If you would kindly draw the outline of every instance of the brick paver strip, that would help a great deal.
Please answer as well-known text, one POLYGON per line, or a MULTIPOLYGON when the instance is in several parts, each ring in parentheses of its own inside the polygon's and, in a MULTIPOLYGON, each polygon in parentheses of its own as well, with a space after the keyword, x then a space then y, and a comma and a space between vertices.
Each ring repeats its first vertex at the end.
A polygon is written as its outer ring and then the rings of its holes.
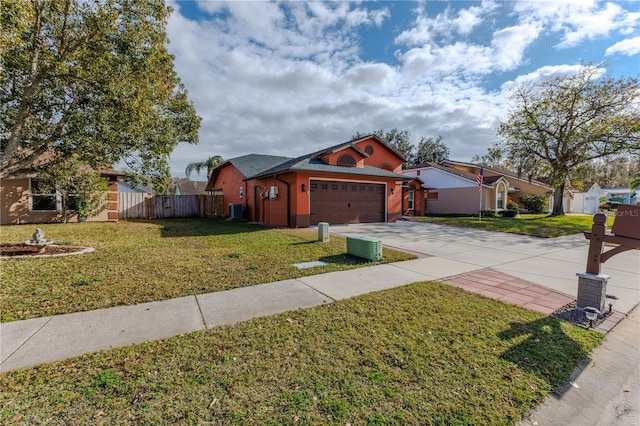
POLYGON ((551 313, 574 300, 572 297, 540 286, 531 282, 488 268, 480 271, 475 271, 450 277, 442 280, 444 282, 466 290, 509 303, 547 314, 551 313))

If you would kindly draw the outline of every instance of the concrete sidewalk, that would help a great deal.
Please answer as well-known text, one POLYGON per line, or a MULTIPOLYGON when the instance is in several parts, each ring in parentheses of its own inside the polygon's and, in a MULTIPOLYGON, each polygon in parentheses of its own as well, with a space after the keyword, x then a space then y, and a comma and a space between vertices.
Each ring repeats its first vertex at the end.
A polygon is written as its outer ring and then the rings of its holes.
MULTIPOLYGON (((419 259, 318 275, 163 301, 0 324, 0 372, 23 368, 93 352, 210 328, 295 309, 316 306, 367 293, 421 281, 438 280, 493 298, 548 314, 575 299, 577 292, 576 272, 584 272, 588 244, 582 236, 543 239, 422 223, 400 222, 395 224, 368 224, 331 227, 334 233, 376 236, 383 240, 383 244, 424 255, 419 259)), ((640 299, 640 259, 636 251, 619 254, 603 265, 603 273, 611 275, 607 293, 620 297, 614 308, 617 312, 602 331, 606 332, 621 320, 595 354, 590 365, 577 372, 575 382, 580 385, 579 390, 570 389, 557 398, 551 397, 525 424, 549 425, 562 424, 600 425, 609 424, 637 424, 639 406, 629 399, 638 401, 640 337, 637 306, 640 299), (562 417, 557 411, 571 412, 571 417, 562 417), (623 319, 630 312, 630 318, 623 319)))
MULTIPOLYGON (((479 269, 463 263, 432 257, 409 261, 386 264, 318 275, 163 301, 25 320, 0 324, 0 371, 6 371, 59 360, 91 352, 123 346, 144 341, 164 338, 223 325, 235 323, 256 317, 270 315, 290 310, 321 305, 375 291, 387 289, 420 281, 440 279, 473 271, 479 269)), ((559 307, 571 298, 565 297, 558 302, 559 307)))
POLYGON ((637 307, 608 334, 604 343, 595 350, 590 361, 574 372, 570 384, 563 388, 559 389, 547 398, 528 419, 520 423, 521 426, 552 426, 556 425, 577 426, 627 426, 640 424, 640 309, 637 307))

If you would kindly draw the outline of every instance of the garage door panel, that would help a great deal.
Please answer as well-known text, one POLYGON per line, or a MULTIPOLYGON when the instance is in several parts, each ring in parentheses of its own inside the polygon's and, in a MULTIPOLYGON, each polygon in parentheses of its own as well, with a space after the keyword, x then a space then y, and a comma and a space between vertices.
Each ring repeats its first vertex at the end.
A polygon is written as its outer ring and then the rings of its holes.
POLYGON ((311 199, 310 204, 311 224, 316 224, 320 222, 339 223, 354 223, 383 222, 385 218, 385 188, 383 184, 367 184, 352 182, 347 182, 312 180, 310 194, 311 199))

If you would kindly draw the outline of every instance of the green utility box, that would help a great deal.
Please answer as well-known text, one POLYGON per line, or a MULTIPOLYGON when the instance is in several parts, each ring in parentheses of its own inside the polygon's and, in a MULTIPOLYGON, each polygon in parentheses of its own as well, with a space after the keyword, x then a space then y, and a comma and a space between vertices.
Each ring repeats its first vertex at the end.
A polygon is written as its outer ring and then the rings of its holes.
POLYGON ((374 261, 379 261, 383 259, 382 252, 382 240, 375 238, 364 236, 347 236, 347 253, 359 257, 374 261))

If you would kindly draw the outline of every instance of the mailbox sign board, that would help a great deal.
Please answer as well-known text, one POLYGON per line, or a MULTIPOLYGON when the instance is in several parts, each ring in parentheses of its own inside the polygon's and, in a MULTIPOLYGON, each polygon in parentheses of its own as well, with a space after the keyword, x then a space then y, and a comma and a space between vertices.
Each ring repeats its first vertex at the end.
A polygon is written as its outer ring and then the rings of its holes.
POLYGON ((638 205, 619 204, 611 231, 613 235, 637 239, 640 239, 640 206, 638 205))

